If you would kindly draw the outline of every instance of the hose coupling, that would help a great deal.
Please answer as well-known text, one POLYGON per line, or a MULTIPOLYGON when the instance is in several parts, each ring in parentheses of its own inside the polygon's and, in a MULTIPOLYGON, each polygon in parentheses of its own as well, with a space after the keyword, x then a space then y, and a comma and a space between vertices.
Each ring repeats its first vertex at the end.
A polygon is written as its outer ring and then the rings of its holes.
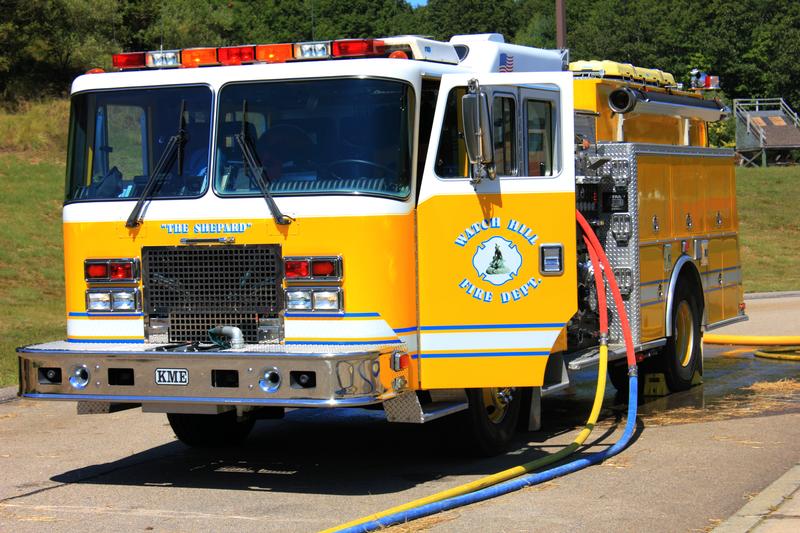
POLYGON ((609 337, 607 333, 601 333, 598 338, 600 346, 607 346, 609 337))
POLYGON ((637 376, 638 378, 638 366, 636 365, 629 365, 628 370, 628 376, 637 376))

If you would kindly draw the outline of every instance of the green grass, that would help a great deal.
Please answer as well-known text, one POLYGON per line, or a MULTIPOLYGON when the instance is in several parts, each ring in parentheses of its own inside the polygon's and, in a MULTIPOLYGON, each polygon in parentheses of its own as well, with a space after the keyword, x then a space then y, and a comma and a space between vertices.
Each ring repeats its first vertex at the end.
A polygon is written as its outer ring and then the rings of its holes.
POLYGON ((740 225, 740 248, 742 259, 745 290, 749 292, 800 290, 800 166, 737 170, 737 196, 740 225))
MULTIPOLYGON (((60 216, 63 193, 64 167, 63 157, 66 147, 67 104, 62 101, 26 105, 19 114, 0 113, 0 310, 0 387, 14 384, 18 380, 15 347, 30 343, 63 338, 65 333, 62 244, 60 216), (58 124, 60 128, 50 132, 46 124, 58 124)), ((800 167, 761 169, 738 169, 737 174, 737 189, 741 231, 741 248, 746 292, 800 290, 800 167)))
POLYGON ((17 382, 17 358, 14 350, 18 346, 39 341, 58 339, 65 337, 62 242, 60 218, 64 168, 62 163, 44 161, 33 163, 17 155, 0 155, 0 259, 0 308, 2 312, 0 323, 0 388, 17 382))

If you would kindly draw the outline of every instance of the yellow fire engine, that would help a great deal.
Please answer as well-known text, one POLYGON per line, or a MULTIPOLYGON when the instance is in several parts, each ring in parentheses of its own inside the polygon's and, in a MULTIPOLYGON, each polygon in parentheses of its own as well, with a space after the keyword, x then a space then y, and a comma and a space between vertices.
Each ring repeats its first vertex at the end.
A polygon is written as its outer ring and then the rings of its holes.
MULTIPOLYGON (((411 36, 386 38, 125 53, 114 55, 115 72, 81 75, 73 84, 66 191, 63 213, 67 324, 67 339, 20 348, 20 394, 28 398, 77 401, 79 413, 101 413, 132 407, 166 414, 179 439, 194 445, 222 444, 246 437, 256 418, 281 416, 287 407, 339 408, 381 404, 390 422, 421 423, 465 410, 478 447, 489 454, 504 448, 517 425, 538 426, 540 397, 569 385, 569 371, 597 364, 598 313, 591 261, 576 229, 576 208, 588 219, 600 237, 620 283, 640 361, 664 373, 671 390, 685 389, 702 369, 701 331, 744 318, 732 151, 708 148, 706 124, 724 117, 723 105, 678 88, 671 74, 605 61, 568 63, 567 52, 507 44, 499 34, 455 36, 447 43, 411 36)), ((610 378, 623 389, 626 369, 619 322, 611 316, 610 378)))

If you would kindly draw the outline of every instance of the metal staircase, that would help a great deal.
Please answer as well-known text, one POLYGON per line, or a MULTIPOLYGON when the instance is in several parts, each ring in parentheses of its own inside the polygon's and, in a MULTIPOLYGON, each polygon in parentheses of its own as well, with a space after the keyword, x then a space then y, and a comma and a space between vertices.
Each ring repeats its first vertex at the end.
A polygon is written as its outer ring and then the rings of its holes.
POLYGON ((762 166, 766 166, 767 156, 767 150, 783 150, 800 148, 800 116, 787 104, 783 98, 763 98, 759 99, 740 99, 734 100, 734 112, 736 123, 736 149, 741 158, 741 164, 745 166, 758 166, 758 157, 762 166))

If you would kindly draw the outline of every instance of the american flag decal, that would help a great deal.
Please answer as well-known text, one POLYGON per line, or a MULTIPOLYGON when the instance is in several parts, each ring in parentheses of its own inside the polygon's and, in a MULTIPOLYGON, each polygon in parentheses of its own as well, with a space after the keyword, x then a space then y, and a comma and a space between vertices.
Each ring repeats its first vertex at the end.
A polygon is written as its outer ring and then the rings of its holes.
POLYGON ((512 72, 514 69, 514 56, 505 53, 501 53, 499 60, 499 72, 512 72))

